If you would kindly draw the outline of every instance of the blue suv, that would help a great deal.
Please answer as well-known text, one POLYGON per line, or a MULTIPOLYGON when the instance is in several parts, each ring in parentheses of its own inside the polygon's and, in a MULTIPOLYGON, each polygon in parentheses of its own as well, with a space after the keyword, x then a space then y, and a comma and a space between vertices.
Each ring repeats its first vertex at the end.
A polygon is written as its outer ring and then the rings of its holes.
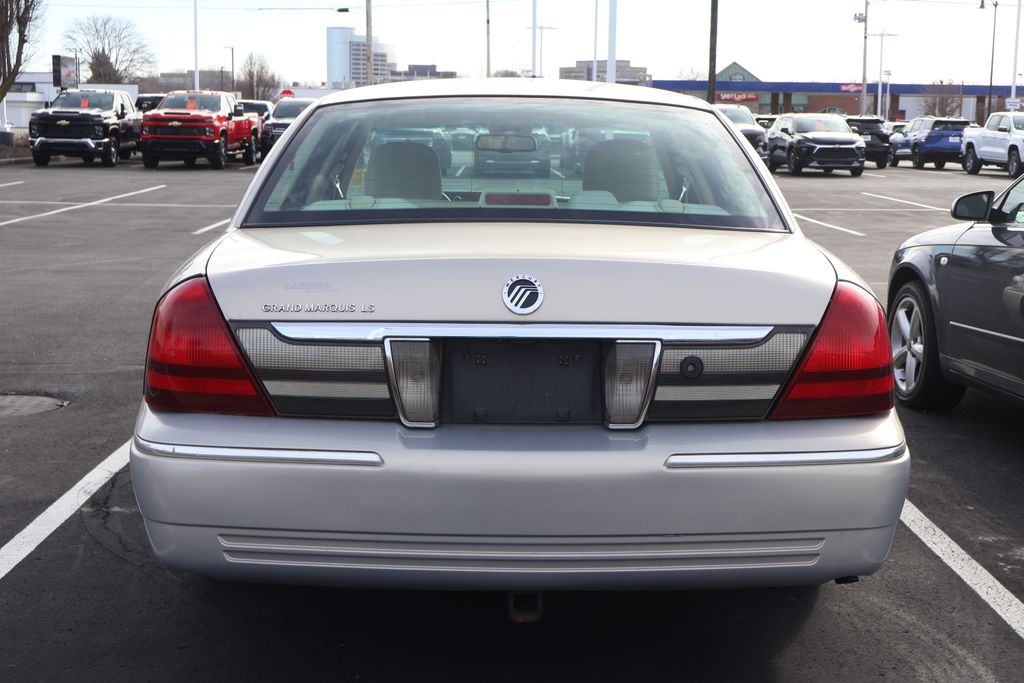
POLYGON ((959 162, 961 157, 960 150, 962 131, 970 125, 966 119, 955 117, 942 117, 927 116, 913 119, 900 134, 894 134, 890 139, 890 162, 894 167, 902 160, 910 161, 916 169, 924 168, 925 163, 934 163, 936 169, 942 169, 948 161, 959 162))

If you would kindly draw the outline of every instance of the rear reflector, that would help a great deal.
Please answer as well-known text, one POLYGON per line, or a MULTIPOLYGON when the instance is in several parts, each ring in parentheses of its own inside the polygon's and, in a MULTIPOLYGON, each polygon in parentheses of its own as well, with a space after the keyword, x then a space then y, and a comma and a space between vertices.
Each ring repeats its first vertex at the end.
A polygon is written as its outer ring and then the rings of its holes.
POLYGON ((152 409, 163 410, 269 416, 274 414, 241 355, 205 278, 199 277, 184 281, 167 293, 159 303, 154 314, 148 350, 145 386, 145 400, 152 409))
POLYGON ((604 375, 606 420, 610 428, 631 428, 639 426, 650 398, 649 394, 656 369, 655 363, 660 351, 659 342, 649 341, 617 341, 611 346, 606 358, 604 375))
POLYGON ((875 414, 890 410, 894 404, 894 383, 888 334, 883 311, 872 295, 855 284, 840 281, 835 288, 831 301, 803 357, 772 415, 773 419, 820 418, 875 414))
POLYGON ((401 420, 406 426, 419 427, 434 427, 438 420, 441 374, 440 354, 436 346, 427 339, 386 339, 385 350, 388 368, 401 420))

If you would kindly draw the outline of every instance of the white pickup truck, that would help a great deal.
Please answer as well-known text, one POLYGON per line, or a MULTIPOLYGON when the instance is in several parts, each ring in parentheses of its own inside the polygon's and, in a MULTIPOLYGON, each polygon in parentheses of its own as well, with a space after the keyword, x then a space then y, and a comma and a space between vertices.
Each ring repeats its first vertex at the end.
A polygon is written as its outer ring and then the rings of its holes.
POLYGON ((1024 154, 1024 112, 1008 112, 995 112, 990 115, 984 127, 964 129, 962 137, 961 148, 963 169, 969 174, 977 174, 984 165, 992 165, 1005 169, 1011 178, 1019 177, 1024 170, 1021 159, 1024 154))

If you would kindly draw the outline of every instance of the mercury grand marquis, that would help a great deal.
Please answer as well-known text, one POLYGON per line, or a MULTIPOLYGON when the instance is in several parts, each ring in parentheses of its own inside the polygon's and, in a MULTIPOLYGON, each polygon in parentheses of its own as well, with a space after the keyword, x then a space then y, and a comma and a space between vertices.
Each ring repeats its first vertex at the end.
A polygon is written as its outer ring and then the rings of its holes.
POLYGON ((893 375, 886 321, 877 299, 853 271, 802 235, 780 191, 753 151, 720 113, 696 99, 648 88, 550 80, 425 81, 360 88, 329 96, 309 107, 277 143, 241 200, 228 231, 179 268, 156 305, 148 347, 144 393, 130 454, 133 484, 155 554, 166 566, 227 579, 360 586, 513 590, 778 586, 850 580, 879 570, 889 551, 907 487, 909 453, 893 404, 893 375), (580 146, 580 173, 559 170, 563 150, 551 149, 549 174, 476 172, 474 156, 538 155, 540 132, 580 146), (472 149, 455 149, 447 176, 435 148, 409 140, 379 143, 378 130, 476 130, 472 149))

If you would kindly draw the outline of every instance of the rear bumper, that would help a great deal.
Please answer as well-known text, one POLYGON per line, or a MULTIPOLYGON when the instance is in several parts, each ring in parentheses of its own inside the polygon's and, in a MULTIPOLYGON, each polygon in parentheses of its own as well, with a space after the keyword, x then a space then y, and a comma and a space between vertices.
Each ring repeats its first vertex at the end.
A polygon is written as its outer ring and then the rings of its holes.
POLYGON ((451 426, 425 433, 384 422, 347 422, 153 413, 143 406, 132 450, 132 479, 155 553, 167 566, 231 579, 362 586, 474 589, 687 588, 812 584, 876 571, 887 556, 906 491, 910 460, 896 415, 787 424, 760 422, 713 425, 658 425, 627 434, 598 427, 510 428, 451 426))
POLYGON ((95 155, 100 153, 110 142, 109 138, 96 139, 88 138, 65 138, 37 137, 29 139, 30 147, 33 152, 49 154, 60 154, 72 156, 95 155))

